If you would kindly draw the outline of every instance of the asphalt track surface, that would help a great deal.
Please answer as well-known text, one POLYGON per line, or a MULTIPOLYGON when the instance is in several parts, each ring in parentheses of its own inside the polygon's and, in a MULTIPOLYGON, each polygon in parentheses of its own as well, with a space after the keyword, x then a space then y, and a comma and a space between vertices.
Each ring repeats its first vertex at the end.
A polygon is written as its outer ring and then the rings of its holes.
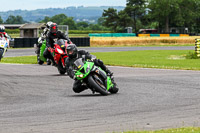
POLYGON ((173 70, 157 69, 134 68, 122 67, 109 67, 114 73, 115 79, 120 89, 116 95, 102 96, 98 94, 92 94, 90 89, 78 94, 74 93, 72 89, 73 81, 67 75, 61 76, 55 67, 43 65, 26 65, 4 64, 0 64, 0 133, 80 133, 93 133, 120 132, 130 130, 151 130, 180 127, 185 126, 200 126, 200 71, 173 70))
MULTIPOLYGON (((89 52, 113 52, 124 51, 128 51, 145 50, 194 50, 195 48, 195 46, 182 46, 178 47, 82 47, 77 49, 83 49, 89 52)), ((34 48, 29 48, 25 49, 8 49, 8 52, 6 52, 5 57, 11 57, 20 56, 24 56, 35 55, 34 48)))

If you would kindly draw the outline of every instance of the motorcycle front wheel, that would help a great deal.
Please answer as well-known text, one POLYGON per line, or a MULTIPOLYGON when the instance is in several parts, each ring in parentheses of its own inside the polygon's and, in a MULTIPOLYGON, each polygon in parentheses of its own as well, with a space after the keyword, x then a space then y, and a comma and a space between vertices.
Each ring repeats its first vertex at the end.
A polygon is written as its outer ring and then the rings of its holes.
POLYGON ((0 61, 3 56, 3 52, 4 52, 1 48, 0 51, 0 61))
POLYGON ((93 75, 92 75, 88 77, 88 82, 91 87, 95 89, 95 91, 99 92, 100 94, 105 96, 108 95, 109 95, 109 93, 106 88, 102 81, 101 80, 98 76, 99 75, 94 75, 96 76, 98 77, 93 77, 95 76, 93 75))
POLYGON ((60 60, 57 67, 59 73, 62 75, 64 75, 66 73, 66 69, 62 66, 62 64, 60 60))

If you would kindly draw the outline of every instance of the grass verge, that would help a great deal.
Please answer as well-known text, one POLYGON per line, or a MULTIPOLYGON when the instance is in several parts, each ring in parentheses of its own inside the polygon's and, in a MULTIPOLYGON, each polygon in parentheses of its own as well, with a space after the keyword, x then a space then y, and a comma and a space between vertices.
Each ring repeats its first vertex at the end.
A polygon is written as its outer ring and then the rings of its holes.
POLYGON ((198 59, 187 59, 186 56, 190 53, 195 51, 192 50, 147 50, 143 51, 137 51, 119 52, 115 52, 109 53, 111 52, 99 53, 94 53, 97 57, 103 60, 105 64, 109 65, 120 66, 136 67, 149 68, 169 69, 173 69, 192 70, 200 70, 200 60, 198 59))
MULTIPOLYGON (((135 51, 115 52, 109 52, 91 53, 97 56, 97 58, 101 59, 106 65, 119 66, 136 67, 149 68, 170 69, 194 70, 200 70, 200 60, 198 59, 188 59, 186 58, 188 54, 194 52, 193 50, 146 50, 142 51, 135 51)), ((4 63, 10 63, 31 64, 37 64, 37 60, 36 56, 25 56, 21 57, 11 57, 3 58, 1 62, 4 63)))
POLYGON ((18 57, 8 57, 2 58, 1 62, 4 63, 8 63, 23 64, 37 64, 37 57, 35 56, 22 56, 18 57))
POLYGON ((188 128, 183 128, 169 129, 164 130, 150 131, 132 131, 122 132, 125 133, 200 133, 200 128, 198 127, 186 127, 188 128))

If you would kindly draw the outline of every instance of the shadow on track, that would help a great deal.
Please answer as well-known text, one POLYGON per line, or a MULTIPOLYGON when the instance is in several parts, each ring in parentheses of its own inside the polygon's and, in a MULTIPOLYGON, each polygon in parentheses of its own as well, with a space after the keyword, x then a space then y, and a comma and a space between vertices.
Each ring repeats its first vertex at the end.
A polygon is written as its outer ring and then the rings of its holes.
POLYGON ((53 74, 48 76, 66 76, 67 77, 69 75, 65 74, 53 74))
POLYGON ((94 94, 90 93, 92 94, 82 94, 72 95, 68 97, 96 97, 103 96, 103 95, 96 93, 98 94, 94 94))

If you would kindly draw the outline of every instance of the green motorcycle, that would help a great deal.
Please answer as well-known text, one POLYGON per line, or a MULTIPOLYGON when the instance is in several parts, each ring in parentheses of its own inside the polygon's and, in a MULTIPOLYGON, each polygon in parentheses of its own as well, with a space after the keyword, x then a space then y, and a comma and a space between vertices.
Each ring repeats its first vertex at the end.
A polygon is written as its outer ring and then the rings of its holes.
POLYGON ((49 65, 50 65, 51 62, 48 62, 47 61, 47 60, 43 55, 44 51, 46 47, 46 40, 44 40, 40 37, 38 40, 38 44, 35 44, 35 48, 36 48, 35 52, 37 55, 37 60, 38 64, 42 65, 43 63, 44 65, 44 61, 45 63, 46 61, 48 66, 49 65))
POLYGON ((93 92, 93 93, 97 92, 101 94, 102 95, 107 95, 111 93, 113 94, 118 92, 118 88, 115 87, 117 86, 113 84, 110 76, 107 75, 105 71, 104 71, 99 67, 95 65, 93 61, 84 61, 83 58, 78 58, 74 63, 73 69, 75 73, 75 77, 77 80, 81 80, 81 82, 86 84, 88 88, 90 88, 93 92))

